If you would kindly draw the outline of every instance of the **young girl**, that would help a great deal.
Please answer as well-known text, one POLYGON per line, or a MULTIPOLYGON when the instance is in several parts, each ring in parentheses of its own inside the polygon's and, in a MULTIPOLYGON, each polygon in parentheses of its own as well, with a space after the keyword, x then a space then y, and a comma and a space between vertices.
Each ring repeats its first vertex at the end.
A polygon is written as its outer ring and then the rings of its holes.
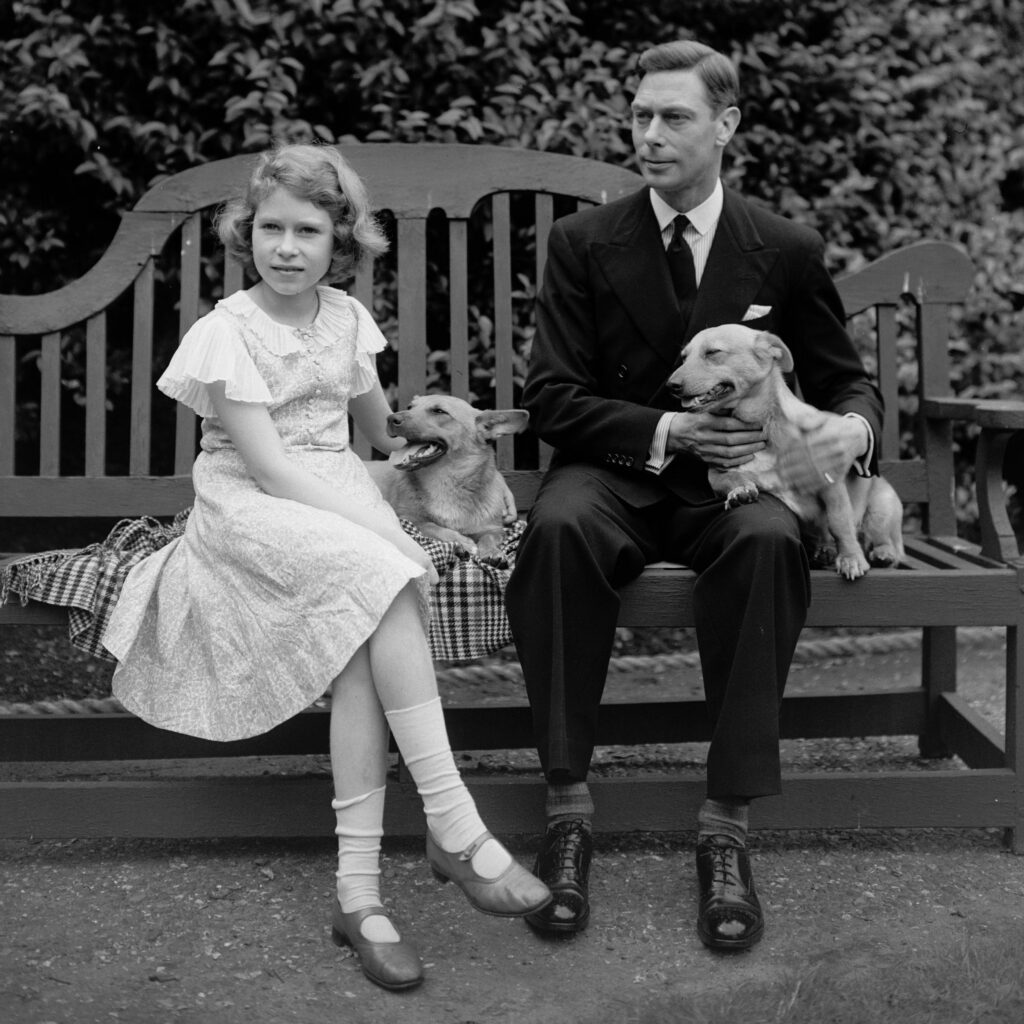
POLYGON ((437 877, 457 882, 475 907, 491 914, 520 917, 547 904, 551 894, 488 833, 458 773, 448 742, 426 635, 433 567, 422 549, 407 536, 349 445, 349 412, 374 446, 387 452, 405 443, 386 436, 387 405, 373 360, 386 341, 362 304, 326 283, 348 277, 362 258, 380 255, 387 247, 359 178, 333 148, 297 145, 276 148, 261 157, 243 197, 227 205, 217 222, 221 240, 260 280, 220 302, 188 331, 157 387, 202 415, 202 450, 193 467, 195 502, 184 535, 138 564, 127 580, 103 642, 119 662, 112 690, 126 707, 153 725, 200 737, 229 740, 266 732, 332 689, 330 743, 339 847, 332 937, 355 948, 366 976, 386 989, 410 988, 422 980, 421 960, 381 908, 378 883, 389 728, 422 797, 427 821, 427 857, 437 877))

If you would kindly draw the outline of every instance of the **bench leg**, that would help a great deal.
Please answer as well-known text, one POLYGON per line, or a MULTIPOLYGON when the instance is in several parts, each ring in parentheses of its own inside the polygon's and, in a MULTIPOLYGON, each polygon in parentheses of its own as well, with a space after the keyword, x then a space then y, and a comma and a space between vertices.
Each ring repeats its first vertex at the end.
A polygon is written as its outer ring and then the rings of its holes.
POLYGON ((1006 829, 1004 835, 1006 846, 1015 854, 1024 855, 1024 787, 1021 780, 1021 774, 1024 770, 1024 695, 1020 692, 1024 683, 1024 644, 1020 643, 1024 635, 1024 622, 1006 629, 1005 747, 1006 767, 1014 773, 1015 782, 1014 793, 1014 826, 1006 829))
POLYGON ((918 738, 920 755, 925 758, 944 758, 949 756, 949 750, 939 727, 938 704, 943 693, 955 693, 957 681, 956 628, 944 627, 925 627, 922 631, 922 654, 921 673, 922 685, 926 692, 927 710, 927 721, 925 730, 918 738))

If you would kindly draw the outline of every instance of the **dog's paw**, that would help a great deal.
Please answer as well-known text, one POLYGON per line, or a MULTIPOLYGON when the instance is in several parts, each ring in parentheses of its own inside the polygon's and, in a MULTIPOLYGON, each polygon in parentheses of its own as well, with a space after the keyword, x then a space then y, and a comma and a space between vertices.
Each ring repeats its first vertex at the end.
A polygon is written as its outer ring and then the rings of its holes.
POLYGON ((899 565, 900 558, 895 548, 891 545, 886 544, 874 547, 868 553, 868 561, 872 567, 883 568, 891 568, 899 565))
POLYGON ((476 555, 481 561, 497 562, 502 560, 502 534, 487 533, 480 536, 478 540, 476 555))
POLYGON ((836 572, 848 580, 854 580, 863 576, 868 572, 870 567, 868 561, 861 553, 854 555, 841 555, 837 557, 835 564, 836 572))
POLYGON ((744 504, 748 504, 756 502, 759 497, 759 492, 757 486, 751 483, 734 487, 727 493, 724 506, 726 510, 732 509, 744 504))
POLYGON ((834 546, 827 544, 819 543, 811 546, 808 553, 811 567, 818 569, 826 569, 836 567, 838 560, 838 554, 837 550, 834 546))

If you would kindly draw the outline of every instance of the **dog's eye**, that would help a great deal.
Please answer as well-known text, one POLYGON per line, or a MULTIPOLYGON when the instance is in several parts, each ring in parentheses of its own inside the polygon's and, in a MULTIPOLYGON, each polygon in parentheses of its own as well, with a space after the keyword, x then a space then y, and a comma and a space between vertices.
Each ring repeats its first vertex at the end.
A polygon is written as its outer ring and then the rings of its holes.
POLYGON ((430 411, 432 415, 449 417, 451 415, 442 407, 433 407, 430 411))
POLYGON ((715 348, 709 348, 705 350, 704 355, 706 359, 712 359, 718 357, 721 353, 722 350, 715 348))

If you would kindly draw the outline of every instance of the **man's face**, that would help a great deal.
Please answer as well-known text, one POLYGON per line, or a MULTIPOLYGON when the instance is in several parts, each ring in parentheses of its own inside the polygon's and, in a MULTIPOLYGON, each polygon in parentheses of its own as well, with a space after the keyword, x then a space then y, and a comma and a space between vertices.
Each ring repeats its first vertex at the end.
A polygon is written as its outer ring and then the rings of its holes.
POLYGON ((739 124, 739 110, 730 106, 716 114, 710 105, 705 87, 695 70, 651 72, 643 77, 633 102, 632 138, 644 179, 671 205, 682 212, 691 209, 709 196, 719 175, 723 151, 739 124))

